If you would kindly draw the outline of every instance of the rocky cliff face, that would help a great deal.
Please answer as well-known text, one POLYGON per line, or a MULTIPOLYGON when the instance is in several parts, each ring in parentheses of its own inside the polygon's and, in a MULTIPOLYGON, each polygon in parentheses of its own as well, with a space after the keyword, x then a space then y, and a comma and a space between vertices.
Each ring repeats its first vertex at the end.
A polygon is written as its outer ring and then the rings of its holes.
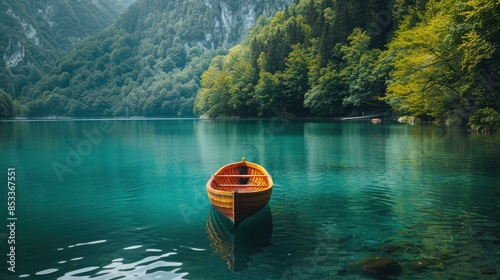
POLYGON ((3 59, 2 68, 12 68, 18 66, 51 64, 55 62, 59 54, 69 49, 82 39, 108 26, 127 6, 132 0, 82 0, 74 1, 60 0, 38 1, 20 0, 16 1, 0 0, 0 55, 3 59))
POLYGON ((39 35, 36 28, 30 23, 16 14, 13 10, 9 8, 5 13, 6 15, 11 17, 12 21, 16 23, 17 27, 17 32, 10 33, 6 34, 7 42, 6 46, 2 46, 4 49, 3 59, 4 59, 6 68, 14 67, 22 63, 25 58, 26 54, 26 44, 30 44, 36 46, 40 46, 40 40, 39 35))
POLYGON ((192 0, 174 1, 138 0, 117 24, 123 26, 131 33, 142 32, 145 37, 155 36, 147 30, 153 28, 156 33, 159 29, 168 33, 175 33, 174 37, 184 42, 186 48, 196 46, 205 51, 222 47, 227 49, 243 40, 250 27, 260 15, 270 16, 278 11, 283 10, 293 2, 293 0, 258 0, 252 1, 244 0, 192 0))
POLYGON ((216 16, 212 19, 214 27, 212 32, 205 32, 205 39, 197 42, 197 43, 205 48, 209 46, 213 48, 218 43, 221 47, 228 48, 242 41, 245 35, 248 31, 250 27, 256 20, 262 14, 269 16, 273 13, 284 9, 294 1, 292 0, 274 1, 244 1, 238 5, 234 5, 229 1, 205 0, 204 3, 210 8, 215 10, 216 16))

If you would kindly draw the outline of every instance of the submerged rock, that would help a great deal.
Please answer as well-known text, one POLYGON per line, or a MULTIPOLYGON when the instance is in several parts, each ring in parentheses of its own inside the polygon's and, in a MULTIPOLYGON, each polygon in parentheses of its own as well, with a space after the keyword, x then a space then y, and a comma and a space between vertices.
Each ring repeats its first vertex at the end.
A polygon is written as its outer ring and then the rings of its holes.
POLYGON ((500 189, 498 189, 495 191, 495 195, 500 196, 500 189))
POLYGON ((377 256, 375 257, 367 257, 360 260, 355 261, 348 264, 348 268, 351 270, 357 271, 367 275, 376 276, 380 279, 384 279, 389 275, 398 275, 402 273, 402 269, 398 262, 390 258, 377 256))
POLYGON ((482 275, 495 275, 497 274, 497 270, 494 268, 482 268, 480 271, 482 275))

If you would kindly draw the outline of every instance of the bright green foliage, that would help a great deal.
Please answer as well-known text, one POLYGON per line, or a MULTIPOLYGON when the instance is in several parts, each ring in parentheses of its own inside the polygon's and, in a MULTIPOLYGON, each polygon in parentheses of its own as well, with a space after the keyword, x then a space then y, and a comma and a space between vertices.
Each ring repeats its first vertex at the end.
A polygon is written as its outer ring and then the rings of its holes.
POLYGON ((438 118, 446 112, 449 105, 458 102, 460 98, 460 86, 458 82, 463 74, 460 70, 460 58, 457 51, 457 47, 453 42, 449 32, 452 24, 450 7, 443 2, 439 3, 434 3, 430 0, 425 15, 421 22, 411 29, 398 31, 395 38, 389 44, 389 53, 393 58, 393 64, 394 70, 391 74, 391 82, 388 86, 386 98, 390 100, 390 104, 401 114, 407 114, 425 118, 429 117, 438 118))
POLYGON ((496 131, 500 130, 500 113, 491 108, 487 108, 483 109, 479 109, 475 111, 472 115, 469 120, 469 124, 473 130, 478 131, 496 131))
POLYGON ((369 48, 370 38, 362 29, 356 28, 348 38, 349 43, 340 47, 337 52, 341 59, 337 64, 331 63, 327 67, 320 70, 320 76, 318 80, 314 82, 311 90, 306 95, 305 105, 322 115, 328 115, 346 113, 374 101, 383 94, 383 80, 379 80, 377 64, 380 50, 369 48))
POLYGON ((231 78, 230 82, 231 86, 229 89, 230 98, 228 102, 229 107, 235 110, 238 115, 247 116, 252 108, 251 87, 253 82, 256 78, 256 74, 255 69, 253 69, 247 57, 248 53, 243 51, 241 46, 237 46, 231 49, 227 57, 230 69, 229 74, 231 78))
POLYGON ((462 13, 464 17, 464 26, 467 31, 463 36, 463 41, 459 48, 465 53, 461 64, 469 70, 473 70, 487 65, 494 68, 493 71, 498 71, 500 66, 497 63, 500 57, 500 25, 497 23, 500 18, 500 1, 478 0, 470 0, 465 3, 462 13))
POLYGON ((305 93, 309 91, 310 88, 309 83, 308 68, 309 56, 305 49, 300 44, 292 45, 292 50, 289 54, 285 62, 286 68, 281 76, 282 80, 282 100, 279 106, 283 112, 287 112, 294 115, 308 115, 308 110, 303 106, 305 93))
POLYGON ((201 88, 197 96, 195 103, 195 112, 201 114, 205 113, 211 116, 226 116, 241 115, 245 116, 252 105, 249 93, 250 87, 256 74, 250 64, 245 58, 243 52, 243 47, 239 45, 230 50, 228 55, 224 57, 218 56, 212 60, 212 64, 206 72, 202 75, 201 88), (224 70, 229 68, 230 71, 224 70))
POLYGON ((309 108, 318 115, 338 115, 342 113, 343 109, 342 105, 343 101, 343 97, 347 95, 347 89, 340 73, 331 62, 328 66, 320 70, 320 76, 311 88, 312 89, 305 94, 305 106, 309 108))
MULTIPOLYGON (((425 119, 444 120, 448 123, 465 124, 470 115, 475 115, 475 111, 488 107, 498 111, 500 107, 499 85, 500 75, 499 67, 500 55, 500 29, 497 24, 500 19, 500 2, 483 0, 428 1, 424 11, 416 13, 419 20, 415 25, 401 25, 394 38, 388 45, 389 49, 384 55, 386 61, 390 58, 393 68, 388 85, 386 98, 396 112, 401 114, 417 116, 425 119)), ((415 18, 415 12, 404 19, 415 18)))
MULTIPOLYGON (((352 1, 346 6, 338 1, 314 0, 302 0, 291 6, 287 11, 276 13, 272 19, 259 21, 239 48, 242 52, 242 56, 252 68, 251 75, 258 73, 257 79, 249 78, 245 86, 245 92, 230 91, 231 96, 243 95, 247 105, 247 111, 242 115, 238 109, 234 113, 239 116, 269 116, 279 113, 286 113, 305 116, 311 114, 327 116, 351 113, 355 111, 362 111, 374 102, 380 104, 377 99, 384 93, 384 81, 377 72, 384 68, 377 67, 380 50, 372 46, 380 43, 360 28, 352 28, 348 26, 365 25, 362 18, 374 10, 374 6, 361 4, 362 1, 352 1)), ((207 95, 215 91, 205 86, 220 90, 225 88, 221 85, 203 79, 214 79, 211 75, 202 77, 202 86, 198 100, 207 99, 207 95)), ((197 107, 197 113, 217 117, 210 104, 197 107)), ((231 64, 223 63, 219 71, 225 73, 235 70, 231 64)), ((226 107, 238 108, 239 107, 227 103, 226 107)), ((233 79, 219 81, 234 83, 233 79)))
POLYGON ((461 31, 465 31, 465 34, 461 33, 463 39, 458 49, 463 53, 462 60, 462 67, 469 72, 470 87, 469 98, 472 105, 472 110, 479 108, 490 108, 499 112, 500 110, 500 25, 498 24, 500 20, 500 1, 476 0, 468 0, 462 8, 461 13, 464 19, 459 22, 463 22, 461 31))
MULTIPOLYGON (((202 87, 195 103, 195 110, 214 116, 223 116, 232 115, 231 109, 228 105, 230 97, 229 92, 230 85, 229 84, 229 77, 228 73, 214 68, 212 65, 202 76, 202 87)), ((217 59, 221 59, 223 57, 217 57, 217 59)))
POLYGON ((213 117, 222 117, 240 115, 245 116, 248 109, 252 106, 251 102, 252 98, 249 96, 249 92, 252 88, 253 80, 257 78, 255 71, 252 67, 248 59, 244 58, 250 55, 244 51, 244 46, 238 45, 230 50, 227 56, 218 56, 213 59, 209 68, 201 77, 201 88, 197 94, 194 106, 194 112, 201 115, 204 114, 213 117))
POLYGON ((383 87, 378 79, 377 64, 380 53, 380 49, 369 49, 370 38, 366 33, 360 29, 355 29, 352 34, 348 37, 349 41, 349 45, 343 46, 341 49, 346 66, 343 68, 341 73, 345 80, 348 91, 348 96, 343 101, 343 105, 359 106, 363 103, 375 99, 383 94, 383 87))
POLYGON ((281 102, 280 94, 275 94, 280 91, 280 86, 279 75, 275 73, 268 72, 262 69, 259 74, 259 79, 258 83, 254 86, 254 99, 257 104, 257 116, 268 116, 272 114, 273 109, 277 108, 281 102))

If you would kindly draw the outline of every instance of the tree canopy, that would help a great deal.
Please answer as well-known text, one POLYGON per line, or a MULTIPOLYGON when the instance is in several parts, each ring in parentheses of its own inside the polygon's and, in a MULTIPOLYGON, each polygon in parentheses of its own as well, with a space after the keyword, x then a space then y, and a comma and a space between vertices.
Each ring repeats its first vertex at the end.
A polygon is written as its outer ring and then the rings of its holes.
POLYGON ((258 22, 243 43, 230 51, 228 56, 214 59, 209 69, 202 77, 202 85, 195 104, 195 112, 215 117, 228 115, 251 116, 270 116, 277 110, 299 115, 327 116, 361 114, 370 111, 382 111, 386 109, 382 99, 399 115, 415 116, 428 121, 440 121, 452 125, 470 125, 481 128, 481 120, 485 120, 485 127, 491 127, 490 123, 495 123, 500 111, 500 28, 497 23, 500 19, 500 2, 484 0, 460 0, 442 1, 436 0, 375 2, 347 1, 301 0, 272 18, 258 22), (246 69, 241 73, 235 72, 236 68, 246 69))
POLYGON ((275 14, 271 19, 262 19, 253 28, 243 43, 233 48, 226 57, 214 59, 210 68, 202 77, 202 87, 198 94, 194 112, 215 117, 228 115, 249 116, 270 116, 279 111, 301 116, 317 115, 328 116, 343 114, 358 114, 368 110, 385 110, 385 105, 377 99, 384 94, 385 88, 382 70, 377 64, 380 53, 391 28, 390 24, 383 25, 378 32, 368 33, 364 28, 373 18, 369 13, 390 7, 389 1, 348 1, 305 0, 297 2, 286 10, 275 14))
POLYGON ((489 108, 488 112, 499 112, 500 106, 499 83, 494 81, 500 81, 499 60, 500 44, 500 28, 494 22, 500 20, 500 5, 499 1, 475 0, 434 1, 428 0, 424 11, 410 13, 403 20, 404 24, 397 30, 384 55, 391 61, 392 70, 390 74, 386 98, 396 112, 428 119, 444 121, 451 125, 466 124, 471 116, 478 110, 489 108), (419 19, 416 24, 409 24, 410 19, 415 17, 419 19))

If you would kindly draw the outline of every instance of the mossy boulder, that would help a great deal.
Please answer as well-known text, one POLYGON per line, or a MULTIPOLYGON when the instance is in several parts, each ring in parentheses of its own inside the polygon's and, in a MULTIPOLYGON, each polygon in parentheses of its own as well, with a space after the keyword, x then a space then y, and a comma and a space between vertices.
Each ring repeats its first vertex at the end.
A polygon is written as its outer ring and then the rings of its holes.
POLYGON ((379 278, 383 279, 390 275, 398 275, 402 273, 402 269, 398 262, 393 259, 385 257, 378 256, 368 257, 355 261, 348 263, 348 269, 372 276, 376 276, 379 278))

